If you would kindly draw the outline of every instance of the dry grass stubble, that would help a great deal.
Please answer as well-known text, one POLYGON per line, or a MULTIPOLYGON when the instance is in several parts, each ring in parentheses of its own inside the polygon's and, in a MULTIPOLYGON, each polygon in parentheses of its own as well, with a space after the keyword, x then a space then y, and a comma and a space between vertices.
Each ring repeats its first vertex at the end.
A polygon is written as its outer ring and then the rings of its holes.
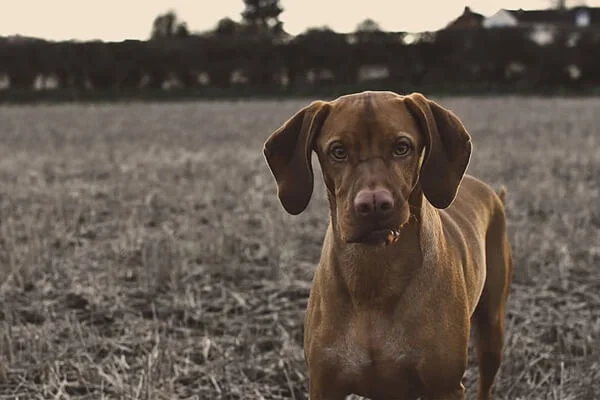
MULTIPOLYGON (((0 108, 0 285, 0 356, 6 366, 4 383, 0 383, 0 398, 231 399, 306 399, 306 373, 302 351, 302 322, 310 284, 327 221, 327 208, 320 179, 308 211, 297 217, 286 216, 277 201, 274 184, 260 152, 264 138, 306 101, 277 102, 204 102, 184 104, 83 105, 0 108)), ((600 124, 599 99, 451 98, 439 100, 462 117, 473 137, 475 149, 469 172, 497 186, 504 184, 508 189, 509 226, 514 255, 515 273, 507 319, 505 360, 494 391, 498 399, 592 399, 600 397, 600 207, 600 147, 595 129, 600 124)), ((470 393, 475 388, 476 370, 474 362, 464 378, 470 393)))

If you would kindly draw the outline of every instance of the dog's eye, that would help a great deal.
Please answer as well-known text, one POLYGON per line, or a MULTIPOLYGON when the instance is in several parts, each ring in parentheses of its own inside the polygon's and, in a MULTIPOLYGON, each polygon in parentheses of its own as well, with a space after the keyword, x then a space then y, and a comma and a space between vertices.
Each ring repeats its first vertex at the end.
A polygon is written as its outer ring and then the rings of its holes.
POLYGON ((394 145, 393 154, 394 157, 401 157, 405 156, 409 153, 411 149, 411 145, 406 141, 404 140, 400 140, 402 141, 399 141, 394 145))
POLYGON ((347 155, 346 151, 344 147, 341 143, 334 143, 330 148, 329 153, 332 158, 337 161, 343 161, 347 159, 347 155))

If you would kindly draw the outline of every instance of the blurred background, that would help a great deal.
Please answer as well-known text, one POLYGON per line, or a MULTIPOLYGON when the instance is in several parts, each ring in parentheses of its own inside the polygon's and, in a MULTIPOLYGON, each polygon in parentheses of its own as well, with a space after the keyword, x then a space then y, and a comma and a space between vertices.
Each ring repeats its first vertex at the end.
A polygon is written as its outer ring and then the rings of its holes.
POLYGON ((113 98, 128 97, 185 97, 337 94, 366 87, 409 90, 416 88, 456 93, 528 92, 532 93, 597 92, 600 79, 600 2, 534 0, 524 1, 473 1, 467 6, 462 0, 405 2, 375 0, 368 3, 333 1, 226 0, 216 3, 197 1, 155 1, 141 5, 113 0, 86 4, 62 0, 42 4, 30 0, 2 6, 0 18, 0 100, 113 98))

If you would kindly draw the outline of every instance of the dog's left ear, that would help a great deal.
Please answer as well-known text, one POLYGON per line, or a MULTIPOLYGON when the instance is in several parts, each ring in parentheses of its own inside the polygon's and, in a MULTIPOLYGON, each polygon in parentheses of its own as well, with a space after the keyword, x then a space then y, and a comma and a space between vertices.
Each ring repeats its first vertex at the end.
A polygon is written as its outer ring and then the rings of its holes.
POLYGON ((285 210, 292 215, 296 215, 302 212, 307 206, 312 195, 314 178, 311 161, 311 154, 315 138, 329 112, 330 107, 329 103, 322 101, 315 101, 299 111, 270 135, 264 144, 263 152, 269 167, 278 185, 278 197, 285 210))
POLYGON ((451 111, 446 109, 418 93, 413 93, 404 97, 404 102, 420 124, 426 138, 426 151, 420 175, 420 181, 423 192, 431 204, 440 209, 444 209, 451 205, 455 198, 459 187, 469 162, 472 148, 471 139, 466 129, 458 117, 451 111))

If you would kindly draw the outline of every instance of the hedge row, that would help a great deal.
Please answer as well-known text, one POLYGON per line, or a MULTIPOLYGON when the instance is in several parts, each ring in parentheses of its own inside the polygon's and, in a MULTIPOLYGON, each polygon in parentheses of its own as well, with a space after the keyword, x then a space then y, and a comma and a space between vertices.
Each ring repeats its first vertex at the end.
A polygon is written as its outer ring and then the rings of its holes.
POLYGON ((600 84, 600 31, 593 29, 554 30, 552 42, 541 45, 531 39, 535 33, 532 29, 483 29, 445 30, 413 36, 403 33, 369 32, 347 35, 325 30, 313 30, 285 41, 274 41, 265 37, 208 35, 145 41, 103 42, 50 42, 39 40, 17 40, 0 39, 0 79, 4 76, 4 88, 23 92, 39 87, 41 78, 52 78, 54 83, 48 86, 57 90, 129 92, 144 89, 162 90, 171 83, 180 89, 207 90, 211 88, 238 90, 243 87, 266 91, 297 92, 305 87, 339 87, 359 84, 361 67, 378 66, 389 72, 379 77, 378 85, 404 86, 409 87, 451 85, 455 87, 474 85, 479 86, 536 88, 596 86, 600 84), (306 79, 312 72, 313 80, 306 79))

